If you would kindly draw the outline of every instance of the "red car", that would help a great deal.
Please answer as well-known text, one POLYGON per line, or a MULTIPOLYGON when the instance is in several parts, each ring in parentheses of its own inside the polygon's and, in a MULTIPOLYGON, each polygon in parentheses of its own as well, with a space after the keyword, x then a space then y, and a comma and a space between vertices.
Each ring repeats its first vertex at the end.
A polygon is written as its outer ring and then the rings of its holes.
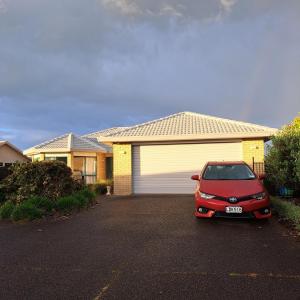
POLYGON ((270 218, 271 213, 269 196, 261 181, 265 176, 257 176, 245 162, 208 162, 203 169, 202 174, 192 176, 192 180, 197 180, 198 182, 195 194, 195 203, 196 207, 195 216, 199 218, 224 217, 255 218, 259 219, 270 218))

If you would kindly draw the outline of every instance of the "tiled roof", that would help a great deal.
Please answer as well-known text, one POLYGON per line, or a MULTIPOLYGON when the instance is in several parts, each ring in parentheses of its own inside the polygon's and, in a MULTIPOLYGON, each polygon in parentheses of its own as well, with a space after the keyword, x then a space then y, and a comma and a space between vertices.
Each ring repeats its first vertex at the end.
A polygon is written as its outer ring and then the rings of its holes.
POLYGON ((170 140, 206 139, 227 138, 236 138, 259 137, 267 138, 276 133, 277 129, 272 128, 249 123, 220 118, 191 112, 182 112, 134 126, 128 128, 116 133, 112 133, 101 139, 108 142, 121 141, 141 141, 170 140))
POLYGON ((128 127, 112 127, 114 128, 109 128, 99 131, 98 131, 91 133, 83 135, 83 137, 94 138, 99 138, 107 136, 111 134, 115 134, 120 132, 121 131, 130 128, 128 127))
POLYGON ((67 134, 63 135, 35 146, 31 148, 24 151, 25 154, 28 154, 36 152, 63 151, 69 152, 72 151, 81 151, 104 152, 109 152, 109 147, 100 143, 95 139, 95 140, 83 137, 77 136, 71 132, 67 134))

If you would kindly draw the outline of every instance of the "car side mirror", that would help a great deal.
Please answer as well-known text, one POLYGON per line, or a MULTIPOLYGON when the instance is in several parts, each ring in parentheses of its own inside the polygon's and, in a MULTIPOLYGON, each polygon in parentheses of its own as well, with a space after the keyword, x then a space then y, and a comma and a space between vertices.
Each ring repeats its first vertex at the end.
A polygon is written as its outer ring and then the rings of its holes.
POLYGON ((262 180, 266 178, 266 175, 265 174, 261 174, 257 177, 261 180, 262 180))
POLYGON ((198 180, 199 182, 200 178, 199 175, 195 175, 191 176, 191 179, 194 180, 198 180))

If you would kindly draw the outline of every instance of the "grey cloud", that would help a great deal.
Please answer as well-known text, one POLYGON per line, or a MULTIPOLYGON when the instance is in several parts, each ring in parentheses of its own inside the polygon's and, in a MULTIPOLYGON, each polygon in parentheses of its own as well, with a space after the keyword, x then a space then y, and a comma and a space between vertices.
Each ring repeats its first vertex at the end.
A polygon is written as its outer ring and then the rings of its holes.
POLYGON ((112 126, 129 125, 183 110, 189 110, 274 126, 280 126, 292 118, 299 111, 300 45, 298 9, 299 2, 289 1, 289 5, 277 0, 245 1, 224 0, 220 1, 175 0, 157 1, 131 1, 121 0, 113 2, 72 0, 53 1, 47 0, 6 0, 0 15, 0 137, 9 136, 18 146, 25 147, 62 133, 73 131, 82 133, 112 126), (131 12, 122 10, 121 6, 131 2, 131 12))

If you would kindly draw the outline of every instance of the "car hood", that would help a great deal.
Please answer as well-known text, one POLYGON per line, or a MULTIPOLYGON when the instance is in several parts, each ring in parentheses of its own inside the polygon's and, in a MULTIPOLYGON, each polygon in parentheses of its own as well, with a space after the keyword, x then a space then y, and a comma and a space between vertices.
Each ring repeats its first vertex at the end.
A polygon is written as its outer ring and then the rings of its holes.
POLYGON ((240 197, 255 194, 263 191, 264 189, 262 185, 258 179, 252 180, 201 180, 200 185, 200 190, 205 193, 225 197, 240 197))

